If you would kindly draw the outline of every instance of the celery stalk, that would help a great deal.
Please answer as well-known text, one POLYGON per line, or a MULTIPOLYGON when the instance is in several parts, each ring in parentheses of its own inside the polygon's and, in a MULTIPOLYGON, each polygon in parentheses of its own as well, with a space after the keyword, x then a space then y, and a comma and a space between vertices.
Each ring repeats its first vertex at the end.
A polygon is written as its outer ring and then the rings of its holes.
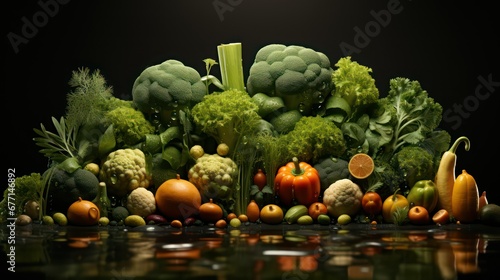
POLYGON ((222 44, 217 47, 220 69, 221 73, 222 83, 226 90, 234 89, 238 90, 245 91, 244 77, 243 73, 242 60, 242 50, 241 43, 231 43, 229 44, 222 44))

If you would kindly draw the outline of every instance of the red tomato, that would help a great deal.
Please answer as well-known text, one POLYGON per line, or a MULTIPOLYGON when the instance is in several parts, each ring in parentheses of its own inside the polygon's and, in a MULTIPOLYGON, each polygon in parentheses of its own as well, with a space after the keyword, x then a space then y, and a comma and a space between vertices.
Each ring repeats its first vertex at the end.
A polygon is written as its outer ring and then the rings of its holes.
POLYGON ((376 192, 371 191, 367 191, 363 196, 362 201, 362 210, 372 218, 380 213, 381 213, 383 204, 381 196, 376 192))
POLYGON ((412 206, 408 212, 408 217, 409 221, 413 224, 420 225, 425 225, 429 223, 430 219, 429 213, 427 209, 425 207, 421 206, 412 206))
POLYGON ((314 219, 312 220, 317 220, 318 216, 321 214, 328 214, 328 210, 326 205, 324 203, 320 202, 315 202, 309 206, 308 211, 309 216, 310 216, 314 219))

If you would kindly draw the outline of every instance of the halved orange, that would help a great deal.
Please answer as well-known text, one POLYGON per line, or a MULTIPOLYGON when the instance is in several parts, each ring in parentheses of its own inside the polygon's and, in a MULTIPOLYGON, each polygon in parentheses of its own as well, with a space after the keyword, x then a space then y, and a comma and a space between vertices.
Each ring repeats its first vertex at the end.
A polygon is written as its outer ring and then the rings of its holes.
POLYGON ((364 179, 371 175, 374 170, 374 162, 372 158, 372 157, 367 154, 363 153, 358 153, 353 156, 350 160, 348 165, 348 169, 351 175, 355 178, 360 179, 364 179))

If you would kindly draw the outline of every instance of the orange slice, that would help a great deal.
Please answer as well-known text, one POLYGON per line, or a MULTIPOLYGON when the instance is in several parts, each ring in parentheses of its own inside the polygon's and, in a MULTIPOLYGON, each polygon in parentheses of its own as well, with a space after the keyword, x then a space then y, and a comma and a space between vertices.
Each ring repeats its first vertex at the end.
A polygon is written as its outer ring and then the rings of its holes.
POLYGON ((371 156, 368 155, 364 153, 358 153, 353 156, 350 160, 348 165, 348 169, 351 175, 355 178, 360 179, 364 179, 371 175, 374 170, 374 162, 371 156))

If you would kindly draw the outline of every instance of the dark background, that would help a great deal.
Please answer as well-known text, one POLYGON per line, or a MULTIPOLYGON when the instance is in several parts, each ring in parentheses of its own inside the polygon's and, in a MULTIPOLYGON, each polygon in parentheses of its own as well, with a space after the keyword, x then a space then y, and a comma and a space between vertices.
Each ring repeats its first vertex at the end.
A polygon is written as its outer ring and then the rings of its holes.
MULTIPOLYGON (((323 52, 330 58, 332 65, 348 53, 342 50, 341 44, 358 47, 358 52, 350 53, 354 60, 373 69, 373 74, 382 97, 387 93, 390 78, 400 76, 419 81, 424 89, 443 106, 444 111, 453 110, 454 106, 464 106, 465 115, 450 114, 457 119, 444 118, 440 126, 451 134, 453 141, 460 136, 467 136, 471 141, 471 149, 467 152, 460 145, 457 155, 457 176, 463 168, 476 179, 480 192, 487 190, 489 203, 500 203, 500 189, 497 185, 498 167, 495 159, 498 154, 498 142, 495 137, 498 117, 498 99, 497 92, 500 87, 498 29, 492 2, 482 1, 324 1, 261 0, 89 1, 45 0, 37 1, 10 1, 10 8, 3 7, 3 38, 4 115, 3 145, 6 168, 15 168, 17 177, 34 172, 44 172, 47 162, 33 142, 33 128, 39 128, 41 123, 52 130, 51 116, 59 117, 65 114, 66 95, 70 90, 68 83, 73 71, 81 67, 100 70, 117 97, 130 100, 133 82, 144 69, 168 59, 177 59, 205 74, 203 58, 218 58, 216 46, 223 43, 242 42, 244 70, 246 76, 258 49, 268 44, 276 43, 301 45, 323 52), (27 38, 16 47, 9 39, 13 34, 27 38), (26 33, 27 20, 31 23, 37 22, 38 27, 26 33), (493 82, 489 88, 483 86, 480 77, 493 82), (362 41, 357 30, 362 30, 367 37, 362 41), (387 9, 395 5, 399 10, 387 9)), ((218 75, 217 67, 210 73, 218 75)))

